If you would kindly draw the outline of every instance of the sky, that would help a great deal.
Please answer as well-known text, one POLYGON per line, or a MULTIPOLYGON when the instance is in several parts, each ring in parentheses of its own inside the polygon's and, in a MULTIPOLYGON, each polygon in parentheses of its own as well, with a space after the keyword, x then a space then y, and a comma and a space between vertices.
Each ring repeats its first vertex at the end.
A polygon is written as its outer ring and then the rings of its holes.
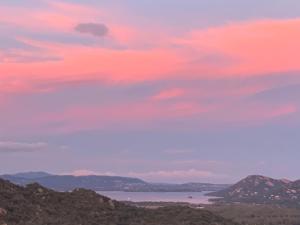
POLYGON ((115 175, 137 177, 153 182, 170 182, 174 183, 193 182, 231 183, 251 174, 259 174, 278 178, 299 179, 300 135, 300 41, 300 2, 296 0, 89 0, 1 0, 0 8, 0 173, 13 173, 23 171, 44 171, 57 174, 90 175, 115 175))

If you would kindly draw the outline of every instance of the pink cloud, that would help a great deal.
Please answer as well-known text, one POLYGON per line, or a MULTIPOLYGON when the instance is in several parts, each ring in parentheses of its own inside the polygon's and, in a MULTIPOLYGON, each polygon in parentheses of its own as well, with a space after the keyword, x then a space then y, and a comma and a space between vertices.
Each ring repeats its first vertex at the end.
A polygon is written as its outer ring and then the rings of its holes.
POLYGON ((148 126, 146 127, 154 126, 159 121, 183 118, 195 116, 205 112, 207 109, 196 103, 175 103, 167 105, 155 104, 148 102, 143 103, 123 104, 113 106, 99 107, 95 106, 93 107, 83 106, 71 107, 57 113, 49 113, 45 115, 41 115, 37 121, 37 123, 49 128, 53 124, 60 124, 49 129, 52 131, 66 133, 79 131, 79 130, 102 129, 113 129, 115 128, 122 129, 122 127, 131 128, 142 126, 148 126))
POLYGON ((97 10, 92 7, 87 6, 87 5, 72 3, 70 3, 59 1, 46 0, 45 2, 52 8, 63 12, 66 13, 74 14, 78 15, 83 14, 95 13, 97 10))
POLYGON ((42 8, 25 8, 17 6, 0 6, 0 11, 1 15, 0 22, 3 22, 9 25, 22 27, 24 29, 28 29, 32 31, 47 32, 59 31, 64 32, 70 32, 74 26, 78 23, 86 20, 91 21, 95 18, 97 18, 102 15, 102 11, 85 5, 72 3, 65 3, 57 1, 43 1, 46 3, 46 7, 42 8))
MULTIPOLYGON (((297 50, 300 46, 298 40, 300 33, 297 28, 300 24, 300 20, 267 20, 265 21, 251 21, 242 23, 230 24, 225 26, 196 31, 185 37, 178 38, 168 37, 175 43, 180 44, 182 48, 177 49, 159 41, 156 46, 149 49, 131 49, 121 50, 82 46, 40 42, 26 39, 20 39, 30 44, 44 49, 45 53, 61 59, 60 61, 24 63, 5 62, 0 68, 0 72, 6 76, 23 77, 18 79, 29 79, 33 76, 46 81, 50 79, 96 79, 111 82, 139 82, 149 80, 174 79, 182 74, 191 74, 185 75, 185 79, 222 77, 236 75, 240 76, 287 71, 294 71, 299 69, 298 59, 300 54, 297 50), (207 62, 205 57, 212 54, 219 54, 234 60, 227 64, 218 63, 218 58, 215 63, 207 62), (275 35, 280 31, 281 35, 275 35), (196 63, 190 63, 197 59, 196 63)), ((120 39, 131 39, 132 37, 122 37, 123 30, 119 30, 120 39)), ((144 32, 141 28, 138 33, 144 32)), ((126 31, 123 32, 127 36, 126 31)))
POLYGON ((288 118, 299 110, 298 109, 297 105, 289 103, 280 105, 276 105, 265 103, 255 103, 251 103, 243 104, 236 104, 234 105, 230 104, 225 106, 221 109, 223 113, 221 115, 216 112, 211 112, 211 118, 215 118, 219 116, 219 121, 225 124, 229 123, 233 125, 254 126, 258 124, 262 124, 282 118, 288 118))
POLYGON ((63 80, 100 80, 110 82, 140 82, 146 80, 156 80, 163 76, 166 77, 170 76, 176 72, 180 62, 180 58, 170 50, 162 49, 138 50, 119 50, 80 46, 66 46, 58 44, 50 44, 40 43, 26 40, 22 40, 30 44, 42 48, 50 55, 53 55, 62 60, 34 62, 29 63, 25 62, 15 62, 12 60, 1 65, 0 72, 7 78, 13 77, 20 82, 27 82, 32 80, 48 83, 55 80, 59 82, 63 80))
MULTIPOLYGON (((300 19, 283 19, 281 20, 260 20, 232 23, 223 26, 200 30, 196 30, 192 32, 186 37, 175 40, 175 42, 185 47, 189 46, 200 53, 203 52, 207 54, 213 53, 228 58, 229 62, 224 65, 212 67, 210 74, 228 76, 237 75, 241 76, 250 75, 274 73, 288 71, 298 71, 300 68, 298 61, 300 54, 300 43, 299 45, 300 32, 298 28, 300 25, 300 19)), ((196 64, 193 69, 196 74, 202 71, 200 66, 196 64)))
MULTIPOLYGON (((296 71, 300 69, 298 61, 300 49, 299 39, 300 35, 298 27, 300 23, 300 19, 288 20, 258 20, 227 24, 222 26, 196 30, 187 34, 178 35, 165 28, 153 25, 151 32, 143 27, 136 26, 115 20, 106 12, 82 5, 48 1, 48 8, 40 10, 30 10, 17 7, 0 7, 0 12, 4 15, 0 20, 7 23, 19 25, 26 29, 34 30, 41 29, 42 33, 51 30, 72 33, 76 24, 83 22, 92 22, 102 16, 108 21, 101 21, 108 25, 110 38, 120 44, 126 45, 126 49, 113 49, 96 46, 89 46, 69 44, 59 44, 54 42, 45 42, 29 39, 25 37, 14 37, 18 40, 44 50, 40 52, 15 51, 9 56, 1 53, 2 64, 0 68, 0 73, 9 78, 13 77, 19 83, 23 82, 27 84, 31 82, 49 83, 49 81, 96 80, 110 82, 119 82, 132 83, 155 80, 161 80, 182 78, 187 79, 212 79, 231 76, 251 76, 259 74, 273 73, 289 71, 296 71), (32 60, 20 62, 20 57, 32 60), (22 21, 17 15, 24 15, 22 21)), ((166 98, 184 94, 179 90, 168 90, 170 93, 159 93, 156 98, 166 98)), ((242 92, 246 93, 256 91, 252 89, 245 89, 236 91, 237 95, 242 92)), ((260 89, 265 87, 255 87, 260 89)))
MULTIPOLYGON (((58 50, 52 43, 39 43, 48 51, 63 58, 61 64, 47 64, 43 65, 54 72, 62 71, 61 67, 68 68, 61 76, 77 73, 77 76, 85 76, 83 68, 74 67, 74 69, 70 68, 70 62, 78 66, 78 61, 83 60, 84 68, 92 68, 85 72, 104 73, 109 80, 120 80, 120 73, 126 73, 121 80, 127 79, 132 81, 141 80, 163 79, 177 76, 181 74, 191 74, 195 77, 209 77, 239 75, 247 75, 300 70, 297 58, 299 58, 300 46, 298 41, 300 36, 299 27, 300 19, 286 20, 260 20, 232 23, 222 26, 196 30, 188 34, 178 35, 168 29, 153 25, 150 32, 144 27, 125 24, 119 19, 113 19, 108 10, 101 10, 79 4, 64 3, 57 1, 46 1, 49 7, 42 9, 27 9, 20 7, 8 7, 0 6, 1 21, 13 25, 18 25, 25 29, 37 30, 45 32, 56 30, 63 32, 73 32, 73 28, 80 22, 96 22, 103 17, 102 23, 108 24, 112 38, 122 44, 129 44, 127 50, 123 51, 104 50, 97 47, 93 49, 82 46, 76 46, 60 45, 58 50), (151 48, 137 51, 136 46, 144 46, 150 44, 151 48), (116 70, 115 64, 120 65, 120 70, 116 70), (175 48, 173 44, 180 45, 182 48, 175 48), (104 61, 99 65, 98 61, 104 61), (22 14, 22 19, 18 16, 22 14), (160 74, 159 69, 163 70, 160 74)), ((38 73, 44 72, 43 66, 31 64, 29 69, 38 73)), ((21 68, 17 71, 24 69, 22 64, 12 66, 21 68)), ((13 71, 13 67, 7 67, 5 72, 13 71)), ((100 75, 99 79, 104 79, 100 75)))
MULTIPOLYGON (((182 79, 182 80, 203 79, 225 79, 229 77, 254 76, 266 74, 299 70, 300 46, 300 32, 298 28, 300 24, 300 19, 286 20, 260 20, 232 23, 221 26, 195 30, 187 34, 178 35, 168 29, 153 25, 150 29, 116 20, 108 11, 95 9, 77 4, 68 4, 55 1, 48 1, 48 9, 31 10, 18 7, 6 7, 0 6, 0 21, 10 25, 37 32, 60 32, 64 34, 80 35, 74 32, 74 26, 81 22, 94 22, 104 19, 109 29, 109 40, 124 48, 97 45, 91 46, 76 44, 63 44, 52 41, 45 42, 19 36, 12 38, 41 50, 38 51, 19 50, 13 49, 8 52, 0 51, 0 90, 1 94, 6 93, 42 92, 51 91, 63 83, 77 83, 89 81, 100 81, 108 84, 123 83, 130 84, 139 82, 182 79)), ((216 124, 231 122, 242 123, 263 122, 283 117, 287 117, 298 111, 297 107, 292 103, 278 105, 243 103, 234 100, 244 96, 248 96, 269 88, 274 84, 259 83, 252 85, 231 85, 218 88, 203 87, 198 89, 192 87, 164 89, 142 102, 109 106, 73 106, 54 113, 38 116, 39 121, 31 122, 35 124, 58 123, 63 125, 54 128, 60 131, 74 131, 84 129, 103 128, 124 125, 130 126, 135 124, 148 125, 166 119, 176 119, 197 118, 200 122, 194 126, 203 126, 207 123, 216 124), (204 104, 200 101, 206 98, 221 100, 217 103, 204 104), (177 102, 170 104, 162 101, 171 99, 177 102), (194 100, 182 100, 182 96, 194 100), (224 97, 230 100, 223 101, 224 97)))
POLYGON ((198 103, 190 102, 177 102, 165 104, 156 103, 146 99, 144 103, 127 103, 108 106, 77 106, 69 107, 63 110, 40 115, 35 117, 33 124, 37 124, 40 128, 44 128, 43 132, 70 133, 86 130, 101 129, 129 129, 159 127, 163 124, 168 128, 175 129, 176 125, 176 121, 181 121, 180 125, 181 129, 210 128, 222 127, 229 124, 235 126, 255 126, 259 124, 263 124, 283 118, 287 119, 292 115, 298 112, 298 107, 294 104, 273 105, 268 103, 254 103, 248 102, 244 103, 238 102, 226 102, 207 105, 202 105, 198 103), (190 125, 189 121, 193 121, 190 125))
POLYGON ((184 95, 185 91, 184 89, 178 88, 174 88, 172 89, 164 90, 159 93, 156 95, 152 97, 155 100, 167 100, 179 97, 184 95))
POLYGON ((298 109, 295 105, 291 104, 287 104, 289 105, 285 105, 277 108, 269 115, 271 118, 276 117, 287 116, 295 113, 299 110, 298 109))

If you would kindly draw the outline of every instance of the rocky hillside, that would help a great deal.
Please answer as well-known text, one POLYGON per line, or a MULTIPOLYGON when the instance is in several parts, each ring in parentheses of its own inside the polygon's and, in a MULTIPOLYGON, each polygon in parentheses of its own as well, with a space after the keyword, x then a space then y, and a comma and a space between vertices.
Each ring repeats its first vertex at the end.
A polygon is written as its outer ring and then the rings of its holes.
POLYGON ((126 205, 97 194, 92 191, 81 189, 77 189, 71 192, 56 192, 45 188, 37 184, 31 184, 26 187, 17 186, 7 181, 0 180, 0 224, 17 225, 104 225, 232 225, 236 224, 232 222, 205 210, 193 209, 186 207, 170 207, 155 209, 150 209, 138 208, 126 205))
POLYGON ((209 194, 212 196, 220 197, 222 198, 215 201, 221 202, 225 202, 229 203, 236 202, 248 203, 267 204, 280 204, 290 206, 295 206, 300 207, 300 181, 296 181, 294 182, 286 180, 278 180, 267 177, 261 176, 249 176, 236 184, 226 189, 216 192, 209 194))

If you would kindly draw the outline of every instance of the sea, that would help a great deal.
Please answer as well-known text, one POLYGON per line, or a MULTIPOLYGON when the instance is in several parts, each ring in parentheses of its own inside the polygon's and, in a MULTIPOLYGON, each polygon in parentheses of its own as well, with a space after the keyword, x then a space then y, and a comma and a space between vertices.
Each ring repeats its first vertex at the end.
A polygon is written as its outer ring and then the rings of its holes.
POLYGON ((103 195, 115 200, 120 201, 144 202, 181 202, 195 204, 210 204, 209 199, 211 199, 211 197, 207 196, 204 195, 210 192, 131 192, 109 191, 100 191, 99 194, 103 195))

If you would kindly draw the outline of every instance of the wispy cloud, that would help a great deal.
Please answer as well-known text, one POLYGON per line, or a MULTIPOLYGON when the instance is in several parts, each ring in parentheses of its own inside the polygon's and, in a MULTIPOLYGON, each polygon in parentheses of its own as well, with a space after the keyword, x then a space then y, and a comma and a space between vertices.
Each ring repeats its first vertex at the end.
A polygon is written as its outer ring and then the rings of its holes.
POLYGON ((50 144, 45 142, 25 142, 7 141, 0 141, 0 153, 31 153, 44 152, 50 150, 54 150, 59 152, 68 151, 71 149, 68 146, 64 145, 59 146, 50 144))
POLYGON ((181 148, 177 148, 179 149, 173 148, 175 149, 167 149, 163 151, 164 153, 172 155, 177 155, 188 154, 195 153, 196 151, 195 149, 191 149, 187 148, 188 149, 181 148))
POLYGON ((63 173, 63 175, 71 175, 80 177, 81 176, 116 176, 116 174, 112 172, 96 172, 91 170, 83 169, 79 169, 81 170, 76 170, 72 172, 68 173, 63 173))
POLYGON ((47 149, 48 149, 49 145, 47 143, 41 142, 32 143, 16 142, 7 141, 9 142, 0 141, 0 153, 3 152, 11 153, 18 152, 28 152, 43 151, 47 149))
POLYGON ((175 98, 183 96, 185 94, 185 90, 180 88, 174 88, 172 89, 164 90, 153 96, 153 99, 156 100, 166 100, 175 99, 175 98))
POLYGON ((163 170, 159 171, 141 172, 132 172, 128 174, 130 176, 142 178, 149 181, 156 182, 176 182, 174 181, 181 182, 200 182, 204 180, 212 179, 217 178, 223 178, 227 176, 223 175, 215 174, 215 173, 211 171, 192 169, 188 169, 190 170, 163 170))

